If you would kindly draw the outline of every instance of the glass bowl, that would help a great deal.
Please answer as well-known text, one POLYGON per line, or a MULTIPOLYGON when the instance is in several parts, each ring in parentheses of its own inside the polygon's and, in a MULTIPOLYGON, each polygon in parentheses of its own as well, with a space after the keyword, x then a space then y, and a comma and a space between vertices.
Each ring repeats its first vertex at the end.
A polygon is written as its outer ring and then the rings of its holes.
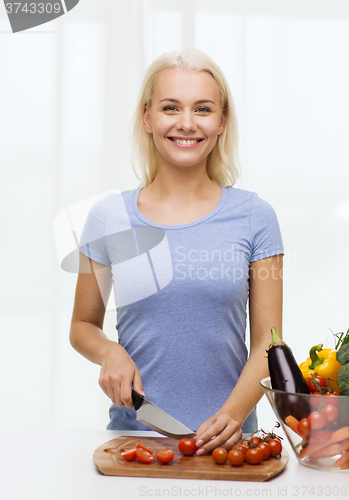
POLYGON ((315 469, 345 472, 349 472, 349 462, 345 460, 349 452, 349 436, 349 396, 334 396, 297 394, 280 391, 272 389, 270 377, 266 377, 260 382, 266 396, 296 456, 298 461, 301 465, 315 469), (302 418, 307 419, 303 428, 302 433, 298 433, 298 423, 302 418), (310 421, 310 426, 307 430, 310 421))

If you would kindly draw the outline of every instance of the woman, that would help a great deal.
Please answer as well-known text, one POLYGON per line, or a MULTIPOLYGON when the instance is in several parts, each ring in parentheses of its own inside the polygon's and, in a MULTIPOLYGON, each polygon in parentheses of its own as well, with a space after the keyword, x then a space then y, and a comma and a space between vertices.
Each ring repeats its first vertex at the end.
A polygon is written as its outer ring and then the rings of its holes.
POLYGON ((219 446, 230 449, 243 433, 257 430, 256 405, 262 394, 259 381, 268 374, 265 351, 270 342, 270 330, 273 325, 281 332, 282 320, 282 243, 276 216, 271 206, 253 193, 232 187, 238 175, 237 150, 237 127, 233 102, 225 79, 219 68, 202 51, 187 49, 159 57, 150 67, 145 76, 133 125, 134 139, 133 152, 142 170, 142 188, 122 193, 123 211, 117 211, 121 199, 111 195, 95 205, 89 215, 81 242, 80 267, 70 337, 73 347, 91 361, 101 365, 99 384, 112 402, 109 429, 147 429, 137 422, 131 399, 131 386, 154 403, 196 432, 197 454, 204 454, 219 446), (113 282, 116 295, 119 343, 110 341, 102 331, 106 302, 113 282), (249 298, 250 355, 245 344, 246 308, 249 298), (134 290, 142 287, 150 275, 157 288, 138 295, 134 290), (138 239, 143 229, 151 233, 150 243, 141 250, 138 239), (162 246, 152 246, 154 232, 163 232, 162 246), (169 248, 170 261, 159 257, 156 248, 169 248), (138 300, 124 298, 131 291, 142 298, 138 300), (137 261, 147 266, 138 272, 137 261), (127 257, 119 258, 127 246, 127 257), (117 227, 124 215, 126 223, 117 227), (167 282, 161 282, 161 276, 167 275, 167 282), (134 285, 128 287, 128 276, 134 285), (132 254, 134 240, 137 251, 132 254))

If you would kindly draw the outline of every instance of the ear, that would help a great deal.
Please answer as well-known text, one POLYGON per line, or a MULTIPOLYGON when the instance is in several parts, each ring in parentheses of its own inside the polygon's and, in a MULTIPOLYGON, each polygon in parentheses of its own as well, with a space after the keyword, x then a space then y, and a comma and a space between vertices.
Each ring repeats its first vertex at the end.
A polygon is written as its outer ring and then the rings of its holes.
POLYGON ((150 121, 149 109, 148 108, 146 104, 144 107, 143 123, 146 131, 150 134, 152 134, 152 129, 150 121))
POLYGON ((227 112, 227 108, 223 108, 221 118, 221 122, 219 128, 218 135, 219 135, 223 132, 226 122, 227 112))

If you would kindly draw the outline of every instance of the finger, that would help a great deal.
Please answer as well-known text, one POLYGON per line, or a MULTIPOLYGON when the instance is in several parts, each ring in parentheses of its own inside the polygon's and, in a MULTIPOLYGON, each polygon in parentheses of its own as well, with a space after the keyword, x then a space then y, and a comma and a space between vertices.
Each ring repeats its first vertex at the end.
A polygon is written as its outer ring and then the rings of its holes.
POLYGON ((144 396, 145 398, 145 392, 144 394, 143 388, 141 376, 140 372, 137 370, 136 369, 133 381, 133 389, 138 393, 144 396))
POLYGON ((196 453, 197 455, 201 455, 207 453, 211 451, 217 447, 223 447, 229 449, 239 440, 242 433, 237 422, 229 422, 221 431, 216 433, 209 441, 202 445, 196 453))
POLYGON ((208 430, 212 424, 214 420, 212 417, 211 418, 202 424, 201 425, 197 430, 196 433, 196 444, 199 448, 205 441, 205 436, 208 430))
POLYGON ((113 391, 111 394, 106 384, 105 385, 103 381, 100 377, 99 381, 98 381, 100 386, 103 391, 107 396, 107 397, 111 399, 114 404, 115 402, 115 400, 113 400, 114 396, 113 391))
POLYGON ((132 383, 133 376, 129 374, 123 374, 122 379, 121 377, 120 392, 120 398, 124 405, 128 408, 133 408, 132 395, 131 387, 132 383))
POLYGON ((219 419, 215 418, 207 421, 208 426, 206 430, 200 435, 196 441, 198 447, 202 447, 206 443, 210 442, 214 438, 220 435, 225 428, 226 428, 228 424, 228 420, 224 419, 219 419))
POLYGON ((223 432, 217 435, 212 436, 212 438, 198 449, 196 453, 198 455, 202 455, 208 453, 218 447, 225 447, 224 445, 226 442, 230 437, 230 433, 225 430, 223 432))
POLYGON ((218 436, 210 441, 204 448, 206 452, 210 452, 217 447, 222 447, 228 450, 230 450, 233 446, 240 438, 242 434, 241 430, 239 429, 234 432, 234 428, 233 431, 230 426, 226 426, 228 427, 218 436))

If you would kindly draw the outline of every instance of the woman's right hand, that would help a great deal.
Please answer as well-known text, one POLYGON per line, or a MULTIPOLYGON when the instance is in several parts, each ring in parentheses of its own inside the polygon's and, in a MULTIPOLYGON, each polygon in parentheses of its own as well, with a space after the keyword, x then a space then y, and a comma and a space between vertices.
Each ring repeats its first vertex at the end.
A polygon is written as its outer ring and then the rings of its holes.
POLYGON ((131 386, 137 392, 145 396, 142 384, 141 375, 136 365, 124 348, 116 342, 112 342, 101 354, 102 366, 100 373, 99 384, 103 391, 111 400, 115 404, 120 407, 125 406, 128 408, 133 408, 131 386))

